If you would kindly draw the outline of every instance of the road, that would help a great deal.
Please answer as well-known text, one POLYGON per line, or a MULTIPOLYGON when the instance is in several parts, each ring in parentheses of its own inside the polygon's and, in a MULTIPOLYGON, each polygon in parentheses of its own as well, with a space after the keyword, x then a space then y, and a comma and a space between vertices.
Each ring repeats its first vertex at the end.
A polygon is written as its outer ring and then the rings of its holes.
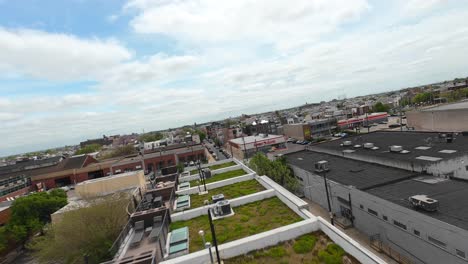
POLYGON ((214 144, 210 143, 207 141, 204 142, 205 146, 206 146, 214 152, 218 158, 218 160, 222 160, 227 159, 227 157, 217 149, 214 146, 214 144))

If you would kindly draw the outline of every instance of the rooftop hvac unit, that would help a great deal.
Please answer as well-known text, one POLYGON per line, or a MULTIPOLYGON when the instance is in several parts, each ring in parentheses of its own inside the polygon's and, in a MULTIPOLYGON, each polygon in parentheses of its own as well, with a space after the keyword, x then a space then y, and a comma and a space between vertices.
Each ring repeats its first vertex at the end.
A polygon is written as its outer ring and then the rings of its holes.
POLYGON ((392 145, 394 146, 390 146, 390 151, 393 152, 400 152, 404 149, 403 148, 402 146, 392 145))
POLYGON ((374 146, 374 144, 372 143, 364 143, 364 148, 367 149, 372 149, 374 146))
POLYGON ((322 172, 331 170, 329 168, 329 166, 328 161, 322 160, 323 161, 319 161, 315 163, 315 171, 318 172, 322 172))
POLYGON ((213 195, 212 198, 213 203, 216 203, 220 201, 224 200, 224 195, 222 194, 216 194, 218 195, 213 195))
POLYGON ((231 209, 230 202, 227 200, 223 200, 218 202, 217 202, 215 206, 214 211, 216 216, 223 216, 228 215, 231 213, 231 209))
POLYGON ((418 209, 420 209, 431 212, 436 211, 438 210, 439 204, 438 200, 432 199, 430 198, 426 195, 415 195, 408 198, 412 206, 418 209))
POLYGON ((350 141, 344 141, 343 144, 343 146, 351 146, 352 144, 352 142, 350 141))
POLYGON ((205 178, 207 179, 211 178, 212 174, 210 169, 208 168, 204 168, 203 170, 202 168, 205 178))

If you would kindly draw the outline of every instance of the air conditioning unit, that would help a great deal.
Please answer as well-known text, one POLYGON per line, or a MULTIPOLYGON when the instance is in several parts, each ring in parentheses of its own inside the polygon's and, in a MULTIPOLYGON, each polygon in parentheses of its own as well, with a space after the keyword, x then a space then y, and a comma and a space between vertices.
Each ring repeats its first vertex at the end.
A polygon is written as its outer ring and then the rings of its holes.
POLYGON ((230 202, 227 200, 224 200, 217 202, 215 207, 214 210, 216 216, 223 216, 231 214, 231 209, 230 202))
POLYGON ((439 204, 438 200, 432 199, 430 198, 426 195, 415 195, 410 197, 409 196, 409 201, 413 207, 427 211, 431 212, 436 211, 438 210, 439 204))
POLYGON ((223 194, 216 194, 218 195, 213 195, 212 198, 213 203, 216 203, 225 199, 223 194))
POLYGON ((372 149, 374 146, 374 144, 372 143, 364 143, 364 148, 367 149, 372 149))
POLYGON ((350 141, 344 141, 343 144, 343 146, 351 146, 352 144, 352 142, 350 141))
POLYGON ((322 172, 331 170, 329 168, 329 166, 328 161, 322 160, 323 161, 319 161, 315 163, 315 171, 318 172, 322 172))
POLYGON ((394 145, 392 146, 390 146, 390 151, 393 152, 400 152, 404 149, 403 148, 402 146, 394 145))

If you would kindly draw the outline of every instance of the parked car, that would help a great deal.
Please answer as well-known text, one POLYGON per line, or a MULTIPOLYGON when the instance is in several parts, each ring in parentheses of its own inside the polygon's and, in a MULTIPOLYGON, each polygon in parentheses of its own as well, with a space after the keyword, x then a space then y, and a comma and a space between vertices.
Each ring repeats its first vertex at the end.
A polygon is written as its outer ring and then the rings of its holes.
POLYGON ((306 145, 310 143, 309 141, 305 140, 306 141, 302 141, 301 145, 306 145))
POLYGON ((298 144, 302 144, 303 141, 299 140, 294 143, 298 144))
POLYGON ((400 124, 391 124, 387 127, 392 128, 397 128, 401 126, 400 124))

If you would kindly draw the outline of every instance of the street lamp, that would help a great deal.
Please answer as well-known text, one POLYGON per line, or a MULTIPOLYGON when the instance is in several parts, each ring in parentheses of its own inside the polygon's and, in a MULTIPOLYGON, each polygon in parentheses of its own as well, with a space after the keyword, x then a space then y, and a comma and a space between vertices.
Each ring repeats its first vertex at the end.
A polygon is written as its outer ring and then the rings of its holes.
POLYGON ((198 159, 197 164, 199 173, 199 177, 204 186, 204 193, 208 192, 207 191, 205 177, 204 172, 201 168, 201 164, 199 160, 198 159))
POLYGON ((215 248, 217 259, 217 263, 220 264, 221 262, 221 260, 219 254, 218 247, 215 230, 213 222, 211 213, 211 209, 209 207, 208 212, 209 222, 212 235, 212 237, 215 248))
POLYGON ((198 234, 202 237, 203 243, 204 247, 206 243, 205 237, 205 234, 203 230, 199 230, 198 234))

